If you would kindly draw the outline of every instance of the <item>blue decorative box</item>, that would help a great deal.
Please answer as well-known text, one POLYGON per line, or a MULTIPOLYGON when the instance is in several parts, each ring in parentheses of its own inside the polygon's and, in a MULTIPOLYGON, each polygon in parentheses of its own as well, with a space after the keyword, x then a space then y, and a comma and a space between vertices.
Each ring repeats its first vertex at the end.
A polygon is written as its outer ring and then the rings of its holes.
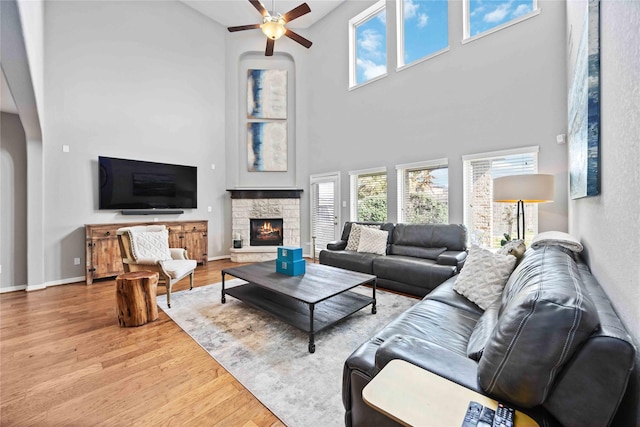
POLYGON ((306 269, 306 261, 303 259, 292 261, 277 259, 276 262, 276 271, 279 273, 288 275, 293 276, 301 275, 305 273, 306 269))
POLYGON ((302 248, 296 247, 289 247, 283 246, 278 248, 277 260, 288 261, 295 261, 302 260, 302 248))

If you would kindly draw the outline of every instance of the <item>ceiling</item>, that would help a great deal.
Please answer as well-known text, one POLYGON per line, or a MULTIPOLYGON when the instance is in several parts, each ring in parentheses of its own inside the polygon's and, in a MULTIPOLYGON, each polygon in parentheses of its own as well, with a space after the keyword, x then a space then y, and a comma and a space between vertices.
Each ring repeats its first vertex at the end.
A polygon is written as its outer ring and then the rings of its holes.
MULTIPOLYGON (((226 27, 244 25, 256 23, 261 23, 261 17, 257 10, 252 6, 248 0, 179 0, 183 3, 189 6, 226 27)), ((306 0, 306 2, 311 8, 311 12, 291 22, 287 27, 293 28, 308 28, 318 21, 346 0, 306 0)), ((291 10, 305 1, 305 0, 275 0, 275 8, 277 12, 283 14, 291 10)), ((272 0, 261 0, 266 9, 272 11, 272 0)))

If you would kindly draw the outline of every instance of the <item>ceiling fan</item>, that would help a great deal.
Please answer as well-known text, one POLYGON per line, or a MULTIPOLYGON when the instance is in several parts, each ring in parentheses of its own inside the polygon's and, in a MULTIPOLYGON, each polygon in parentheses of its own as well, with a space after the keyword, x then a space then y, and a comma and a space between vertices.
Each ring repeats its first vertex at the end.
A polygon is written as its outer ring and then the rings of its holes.
POLYGON ((301 4, 283 15, 275 12, 273 1, 272 4, 273 9, 271 13, 265 8, 259 0, 248 0, 258 11, 263 17, 263 24, 253 24, 240 26, 228 27, 228 32, 233 32, 260 28, 267 37, 267 41, 265 53, 266 56, 272 56, 274 48, 275 41, 284 35, 297 42, 307 48, 311 46, 312 42, 289 29, 285 27, 285 24, 310 12, 310 7, 305 3, 301 4))

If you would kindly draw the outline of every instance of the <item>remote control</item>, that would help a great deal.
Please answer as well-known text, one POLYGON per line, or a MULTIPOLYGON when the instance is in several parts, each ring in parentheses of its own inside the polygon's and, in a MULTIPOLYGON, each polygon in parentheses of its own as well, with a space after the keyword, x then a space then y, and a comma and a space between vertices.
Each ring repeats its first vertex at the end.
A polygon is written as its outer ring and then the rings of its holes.
POLYGON ((487 407, 484 407, 480 415, 480 417, 477 423, 477 427, 492 427, 494 419, 495 411, 487 407))
POLYGON ((461 427, 476 427, 482 410, 483 406, 477 402, 471 401, 466 412, 464 420, 461 427))
POLYGON ((493 427, 513 427, 514 423, 514 418, 515 412, 514 408, 507 406, 503 403, 499 403, 495 414, 493 423, 493 427))

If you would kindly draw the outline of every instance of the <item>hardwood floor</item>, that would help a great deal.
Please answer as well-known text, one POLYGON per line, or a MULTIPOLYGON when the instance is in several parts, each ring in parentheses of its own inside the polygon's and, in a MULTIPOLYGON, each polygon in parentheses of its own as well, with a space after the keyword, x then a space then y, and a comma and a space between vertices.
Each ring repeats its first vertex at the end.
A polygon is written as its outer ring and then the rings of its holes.
MULTIPOLYGON (((57 426, 62 425, 85 426, 175 425, 240 426, 283 426, 282 422, 275 416, 161 311, 157 321, 135 328, 119 327, 116 313, 115 280, 99 280, 88 286, 83 283, 55 286, 39 291, 0 294, 0 426, 57 426)), ((195 287, 221 281, 220 269, 238 265, 224 260, 209 262, 207 267, 198 266, 195 276, 195 287)), ((189 280, 185 279, 174 286, 174 292, 189 288, 189 280)), ((164 298, 164 287, 158 287, 158 298, 164 298)))

